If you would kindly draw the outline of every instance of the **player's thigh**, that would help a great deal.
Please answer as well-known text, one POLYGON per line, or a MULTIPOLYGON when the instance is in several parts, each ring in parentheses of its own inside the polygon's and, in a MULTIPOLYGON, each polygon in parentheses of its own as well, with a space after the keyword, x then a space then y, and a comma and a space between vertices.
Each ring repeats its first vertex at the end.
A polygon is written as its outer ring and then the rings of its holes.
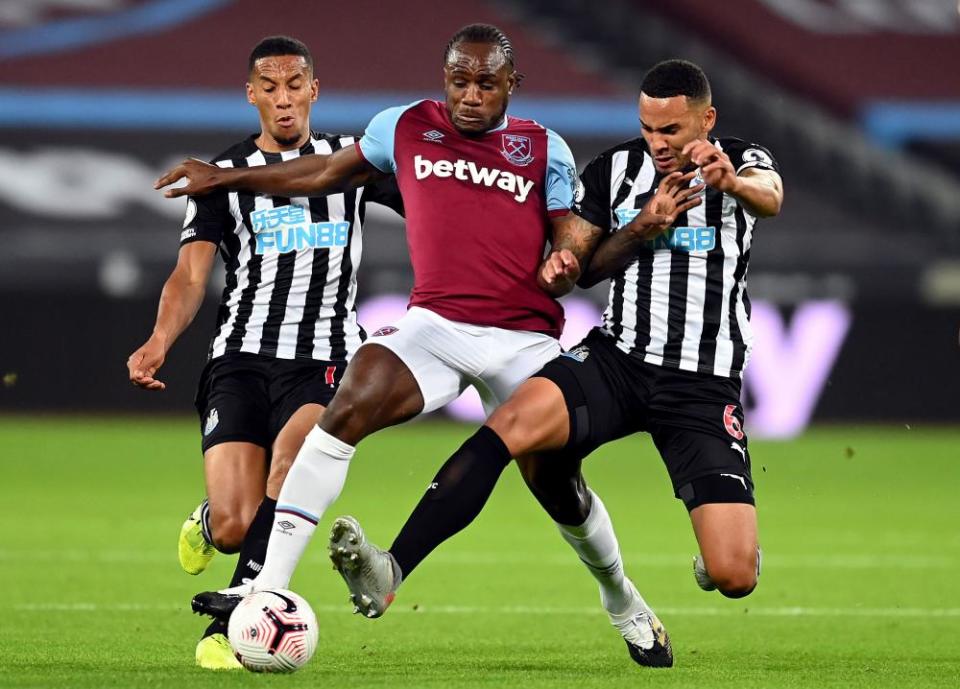
POLYGON ((749 455, 745 447, 745 437, 742 445, 720 435, 684 427, 658 424, 651 431, 651 435, 669 474, 676 498, 682 501, 690 512, 702 505, 713 503, 755 505, 749 455))
POLYGON ((200 418, 201 446, 204 454, 217 445, 225 443, 247 443, 264 448, 270 447, 274 434, 269 423, 271 407, 269 388, 271 362, 251 355, 239 355, 214 359, 203 369, 195 403, 200 418))
POLYGON ((690 519, 708 572, 722 588, 752 589, 755 582, 758 565, 758 535, 756 509, 754 505, 745 503, 704 503, 690 511, 690 519))
POLYGON ((512 397, 491 415, 488 425, 512 438, 513 445, 507 441, 508 447, 516 447, 515 455, 549 451, 558 451, 581 459, 604 443, 620 438, 637 430, 642 410, 634 409, 627 388, 628 378, 619 374, 621 364, 616 353, 610 352, 600 343, 595 343, 588 337, 582 344, 548 362, 516 391, 512 397))
POLYGON ((210 508, 210 525, 215 544, 222 550, 232 551, 238 548, 257 509, 264 496, 267 474, 267 451, 264 447, 247 442, 230 441, 214 445, 204 453, 204 472, 207 496, 210 508))
POLYGON ((486 425, 496 432, 514 457, 563 448, 567 443, 570 428, 568 411, 563 392, 556 383, 547 378, 536 376, 527 380, 500 406, 496 408, 487 420, 486 425))
POLYGON ((707 570, 714 582, 726 595, 746 595, 756 583, 757 567, 757 523, 753 487, 745 436, 738 443, 720 435, 687 428, 659 426, 652 431, 653 438, 668 470, 676 497, 683 501, 688 510, 707 570))
POLYGON ((413 308, 393 325, 379 329, 361 346, 351 362, 335 397, 328 406, 321 425, 327 431, 360 424, 362 433, 355 429, 349 434, 356 437, 440 408, 459 396, 467 384, 466 377, 456 364, 446 360, 442 353, 455 351, 457 347, 456 334, 448 321, 423 309, 413 308), (365 420, 349 420, 358 416, 365 420))
POLYGON ((305 437, 320 420, 322 413, 333 399, 344 376, 347 365, 347 361, 297 360, 278 360, 273 364, 270 385, 270 399, 271 405, 270 428, 273 439, 271 451, 271 463, 267 489, 267 496, 275 497, 303 443, 305 437))
POLYGON ((512 331, 496 328, 486 328, 484 337, 488 340, 491 351, 485 370, 477 384, 488 416, 487 425, 498 434, 515 457, 565 447, 569 434, 569 422, 564 392, 553 380, 537 375, 548 364, 559 356, 562 350, 557 339, 544 334, 512 331))
POLYGON ((210 505, 211 525, 215 538, 230 546, 243 533, 262 499, 266 479, 268 451, 272 437, 268 422, 270 407, 268 389, 270 361, 253 355, 223 357, 212 361, 204 368, 195 404, 200 415, 206 489, 210 505))

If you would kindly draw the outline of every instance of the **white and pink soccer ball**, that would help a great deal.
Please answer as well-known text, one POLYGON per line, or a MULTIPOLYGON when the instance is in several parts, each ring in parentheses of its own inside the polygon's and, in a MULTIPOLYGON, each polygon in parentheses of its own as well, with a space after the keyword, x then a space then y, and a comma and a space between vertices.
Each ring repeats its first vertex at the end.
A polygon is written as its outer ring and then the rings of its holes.
POLYGON ((288 590, 276 589, 252 593, 244 598, 231 614, 228 625, 228 637, 232 648, 239 661, 249 670, 256 672, 288 673, 297 670, 311 658, 318 644, 318 627, 315 615, 307 602, 300 596, 288 590))

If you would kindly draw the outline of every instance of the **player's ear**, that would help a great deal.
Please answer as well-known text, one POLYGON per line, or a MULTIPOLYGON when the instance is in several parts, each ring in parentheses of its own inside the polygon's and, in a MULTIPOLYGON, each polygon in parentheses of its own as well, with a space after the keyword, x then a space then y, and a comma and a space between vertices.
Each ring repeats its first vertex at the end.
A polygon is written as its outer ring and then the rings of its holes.
POLYGON ((507 83, 507 87, 508 95, 512 95, 512 94, 519 83, 517 71, 512 71, 508 76, 507 83))
POLYGON ((319 83, 318 79, 314 78, 311 83, 311 102, 316 102, 318 98, 319 92, 319 83))
POLYGON ((254 87, 250 82, 246 82, 246 92, 248 103, 254 105, 256 104, 256 100, 254 92, 254 87))
POLYGON ((703 112, 702 127, 704 134, 708 134, 713 129, 716 124, 717 114, 716 108, 710 104, 703 112))

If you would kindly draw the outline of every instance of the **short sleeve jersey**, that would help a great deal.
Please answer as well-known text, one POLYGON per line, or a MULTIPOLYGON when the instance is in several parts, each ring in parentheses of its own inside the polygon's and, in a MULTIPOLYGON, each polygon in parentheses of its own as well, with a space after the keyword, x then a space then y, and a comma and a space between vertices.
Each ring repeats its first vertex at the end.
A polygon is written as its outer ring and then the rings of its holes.
POLYGON ((576 165, 568 146, 557 134, 533 121, 506 116, 501 126, 476 136, 464 136, 453 127, 443 102, 426 100, 380 112, 371 122, 357 146, 362 156, 379 170, 395 174, 404 201, 408 242, 415 278, 410 305, 423 307, 453 321, 559 335, 564 321, 560 305, 537 285, 536 276, 550 232, 549 217, 569 212, 577 184, 576 165))
MULTIPOLYGON (((672 228, 640 247, 634 260, 611 279, 609 302, 603 316, 603 330, 615 339, 619 349, 654 365, 726 377, 740 376, 749 359, 753 339, 750 324, 751 305, 747 292, 747 271, 756 220, 736 197, 708 187, 700 205, 678 216, 672 228)), ((583 189, 574 212, 601 229, 613 233, 630 224, 656 190, 662 175, 657 171, 644 138, 636 138, 609 149, 590 162, 581 175, 583 189)), ((738 175, 751 168, 780 173, 772 152, 760 145, 729 137, 710 140, 716 147, 728 155, 738 175)), ((695 176, 691 187, 703 181, 695 176)))
MULTIPOLYGON (((345 193, 319 197, 288 198, 234 191, 189 198, 180 241, 182 245, 202 240, 218 245, 225 265, 226 282, 208 355, 212 358, 239 352, 284 359, 347 361, 366 336, 356 319, 355 301, 362 246, 362 228, 366 202, 378 202, 402 213, 402 201, 392 177, 378 183, 345 193)), ((314 133, 301 149, 278 153, 263 152, 255 145, 255 137, 246 138, 213 160, 220 167, 242 167, 262 165, 316 153, 327 154, 356 143, 353 136, 314 133)))

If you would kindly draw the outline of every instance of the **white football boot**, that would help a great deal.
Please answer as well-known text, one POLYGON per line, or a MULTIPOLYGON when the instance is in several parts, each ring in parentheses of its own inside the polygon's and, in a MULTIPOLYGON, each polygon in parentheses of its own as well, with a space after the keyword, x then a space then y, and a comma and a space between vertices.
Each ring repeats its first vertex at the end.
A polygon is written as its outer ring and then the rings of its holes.
POLYGON ((624 639, 631 657, 638 664, 649 667, 671 667, 673 663, 672 647, 667 632, 652 610, 645 606, 633 583, 628 579, 627 581, 634 595, 634 601, 626 611, 620 614, 608 613, 611 622, 624 639))

